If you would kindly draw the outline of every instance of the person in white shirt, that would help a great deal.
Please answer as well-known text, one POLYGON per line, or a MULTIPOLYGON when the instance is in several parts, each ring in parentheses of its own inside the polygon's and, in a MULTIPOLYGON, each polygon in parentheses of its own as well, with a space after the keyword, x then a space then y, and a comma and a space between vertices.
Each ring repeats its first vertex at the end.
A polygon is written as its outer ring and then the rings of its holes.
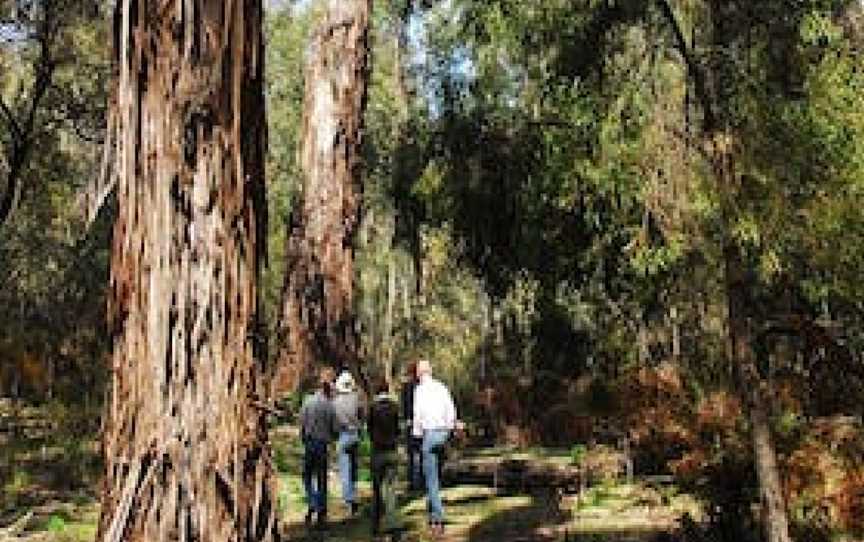
POLYGON ((418 383, 414 391, 413 410, 413 426, 412 433, 417 437, 422 437, 422 460, 427 492, 427 507, 429 514, 429 525, 433 535, 441 535, 443 531, 444 512, 440 494, 440 485, 438 466, 438 454, 445 444, 456 424, 456 409, 449 389, 440 381, 432 377, 431 365, 428 360, 420 359, 417 364, 418 383))

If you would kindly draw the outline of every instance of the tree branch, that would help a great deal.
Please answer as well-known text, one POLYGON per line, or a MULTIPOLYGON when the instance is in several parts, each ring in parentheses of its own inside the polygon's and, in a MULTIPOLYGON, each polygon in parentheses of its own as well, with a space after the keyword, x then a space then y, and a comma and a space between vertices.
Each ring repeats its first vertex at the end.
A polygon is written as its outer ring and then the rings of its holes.
POLYGON ((10 108, 6 104, 0 96, 0 111, 6 119, 14 138, 17 139, 21 137, 21 133, 20 128, 10 108))
MULTIPOLYGON (((18 189, 21 175, 25 167, 33 141, 37 111, 41 102, 51 85, 56 65, 51 49, 55 33, 59 30, 58 26, 53 22, 51 9, 47 9, 39 37, 40 55, 35 69, 36 75, 30 95, 32 96, 26 118, 26 122, 22 125, 14 124, 17 135, 12 144, 12 151, 9 157, 9 171, 7 177, 6 190, 0 199, 0 228, 4 225, 10 215, 18 189)), ((9 121, 14 123, 14 118, 7 106, 3 103, 3 110, 9 121)))
POLYGON ((681 55, 692 77, 696 94, 702 106, 704 116, 703 129, 706 133, 713 131, 717 125, 717 119, 710 93, 708 88, 706 74, 691 48, 687 43, 681 26, 669 0, 657 0, 660 10, 673 32, 675 41, 675 46, 681 55))

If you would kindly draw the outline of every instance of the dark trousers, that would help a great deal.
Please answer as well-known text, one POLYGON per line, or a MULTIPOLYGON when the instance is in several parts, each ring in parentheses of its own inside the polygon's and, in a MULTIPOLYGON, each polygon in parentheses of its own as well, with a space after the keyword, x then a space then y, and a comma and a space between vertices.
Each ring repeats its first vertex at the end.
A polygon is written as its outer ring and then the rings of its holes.
POLYGON ((395 485, 397 458, 395 450, 387 450, 377 451, 373 450, 371 463, 373 496, 372 519, 372 533, 382 532, 382 522, 384 531, 389 531, 400 526, 400 520, 397 516, 396 490, 395 485))
POLYGON ((322 517, 327 515, 327 442, 311 438, 307 438, 304 442, 304 459, 302 476, 309 510, 317 513, 322 517))
POLYGON ((422 438, 415 437, 408 433, 406 440, 407 462, 407 475, 408 485, 410 489, 421 489, 424 485, 424 477, 422 473, 422 438))

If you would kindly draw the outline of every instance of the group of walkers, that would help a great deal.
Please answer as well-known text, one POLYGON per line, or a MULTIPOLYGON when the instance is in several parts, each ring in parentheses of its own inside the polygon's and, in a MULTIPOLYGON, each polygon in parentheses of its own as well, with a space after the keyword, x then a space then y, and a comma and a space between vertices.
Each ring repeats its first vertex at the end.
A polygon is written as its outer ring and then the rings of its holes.
POLYGON ((308 505, 305 521, 309 525, 324 526, 327 518, 328 444, 337 441, 338 467, 342 499, 349 515, 356 515, 359 510, 356 487, 358 451, 364 424, 371 442, 370 462, 373 494, 372 511, 372 534, 400 531, 404 526, 397 507, 396 483, 398 463, 398 443, 403 434, 407 457, 407 478, 410 491, 426 489, 429 528, 433 536, 442 535, 444 527, 444 513, 440 493, 440 455, 457 422, 455 406, 450 392, 444 384, 432 376, 432 367, 427 359, 409 364, 401 392, 401 405, 390 392, 386 381, 381 379, 373 384, 371 401, 364 401, 350 372, 344 371, 334 380, 334 371, 323 369, 319 376, 318 389, 304 401, 300 414, 301 438, 304 445, 303 479, 308 505))

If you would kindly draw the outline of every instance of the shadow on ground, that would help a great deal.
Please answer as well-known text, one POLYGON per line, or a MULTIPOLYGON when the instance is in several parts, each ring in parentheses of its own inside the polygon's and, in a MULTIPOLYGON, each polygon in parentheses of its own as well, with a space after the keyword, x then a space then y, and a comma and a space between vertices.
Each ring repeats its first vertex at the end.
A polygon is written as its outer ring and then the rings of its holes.
POLYGON ((521 542, 536 541, 541 542, 563 540, 570 518, 568 514, 554 509, 540 498, 535 496, 527 503, 517 507, 499 510, 484 518, 468 530, 466 540, 470 542, 501 542, 505 539, 509 542, 521 542))

